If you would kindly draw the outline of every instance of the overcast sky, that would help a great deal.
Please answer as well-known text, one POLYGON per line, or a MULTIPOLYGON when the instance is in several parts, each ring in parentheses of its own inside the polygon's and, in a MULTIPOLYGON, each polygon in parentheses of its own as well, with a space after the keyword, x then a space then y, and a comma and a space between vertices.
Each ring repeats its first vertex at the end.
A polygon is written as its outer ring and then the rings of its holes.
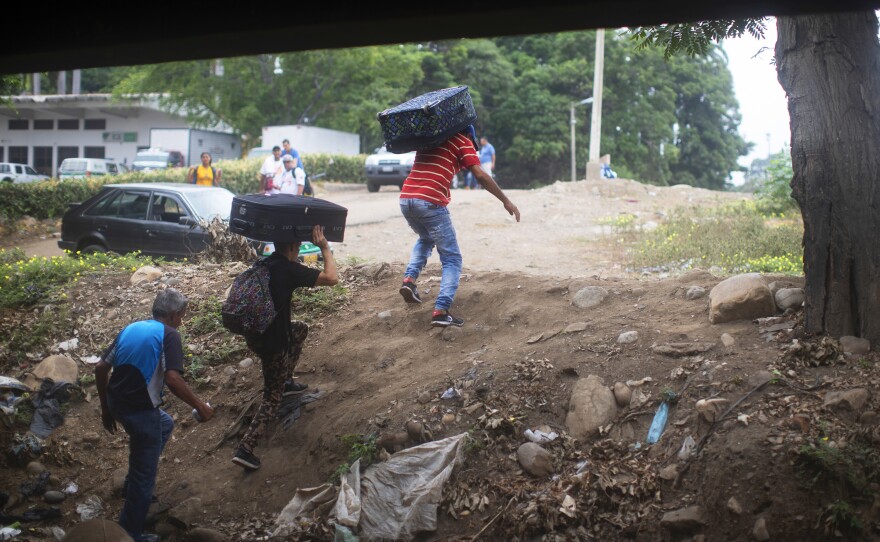
POLYGON ((733 76, 734 89, 739 102, 742 119, 739 132, 745 140, 754 143, 751 153, 739 160, 740 165, 747 166, 756 158, 767 158, 768 152, 775 153, 790 145, 789 118, 785 94, 777 80, 775 66, 772 64, 776 39, 776 28, 775 19, 769 19, 764 39, 758 40, 749 36, 725 41, 722 46, 729 56, 729 68, 733 76))

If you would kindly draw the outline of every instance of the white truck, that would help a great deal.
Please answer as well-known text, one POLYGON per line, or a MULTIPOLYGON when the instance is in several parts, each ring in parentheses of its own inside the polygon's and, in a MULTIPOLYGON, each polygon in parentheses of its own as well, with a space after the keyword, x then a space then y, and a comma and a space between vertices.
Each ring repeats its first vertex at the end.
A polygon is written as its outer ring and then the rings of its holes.
POLYGON ((292 147, 301 154, 316 153, 323 153, 355 156, 360 153, 360 138, 358 134, 312 126, 298 125, 264 127, 262 131, 262 146, 270 149, 274 146, 282 146, 283 139, 288 139, 292 147))
POLYGON ((221 160, 239 159, 242 155, 240 137, 235 134, 191 128, 151 128, 150 133, 150 147, 179 151, 184 155, 185 167, 200 164, 200 156, 202 152, 210 153, 215 163, 221 160))

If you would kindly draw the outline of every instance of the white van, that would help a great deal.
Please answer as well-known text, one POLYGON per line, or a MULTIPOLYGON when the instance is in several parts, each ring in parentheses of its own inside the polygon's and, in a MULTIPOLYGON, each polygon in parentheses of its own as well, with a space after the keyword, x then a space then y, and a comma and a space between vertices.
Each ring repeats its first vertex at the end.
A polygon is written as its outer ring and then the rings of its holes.
POLYGON ((86 178, 93 176, 112 175, 116 175, 120 173, 121 169, 117 163, 112 159, 78 158, 68 158, 63 160, 59 169, 59 180, 86 178))

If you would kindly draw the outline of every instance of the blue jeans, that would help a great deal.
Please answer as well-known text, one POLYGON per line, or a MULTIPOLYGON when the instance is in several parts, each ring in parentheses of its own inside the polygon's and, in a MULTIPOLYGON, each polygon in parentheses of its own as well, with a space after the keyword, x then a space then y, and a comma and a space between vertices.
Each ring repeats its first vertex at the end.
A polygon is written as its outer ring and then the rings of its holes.
POLYGON ((412 250, 410 261, 404 274, 416 280, 431 255, 432 249, 436 246, 441 262, 442 274, 439 294, 435 303, 435 309, 448 310, 451 306, 458 287, 462 268, 462 259, 455 232, 448 209, 421 199, 408 198, 400 200, 401 211, 410 226, 419 237, 412 250))
POLYGON ((121 424, 129 436, 129 468, 127 476, 127 488, 124 505, 119 520, 120 525, 136 540, 143 532, 144 526, 154 490, 160 455, 171 435, 174 423, 171 417, 159 408, 131 412, 113 409, 112 401, 109 405, 114 416, 121 424))

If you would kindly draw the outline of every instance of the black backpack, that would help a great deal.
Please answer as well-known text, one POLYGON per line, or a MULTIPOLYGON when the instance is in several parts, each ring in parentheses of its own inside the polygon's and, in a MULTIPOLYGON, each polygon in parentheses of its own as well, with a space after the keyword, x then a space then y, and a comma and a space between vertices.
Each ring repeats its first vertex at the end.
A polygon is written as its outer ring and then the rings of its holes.
POLYGON ((303 193, 302 195, 307 196, 314 196, 314 192, 313 191, 310 183, 308 174, 306 172, 305 175, 305 181, 303 193))

